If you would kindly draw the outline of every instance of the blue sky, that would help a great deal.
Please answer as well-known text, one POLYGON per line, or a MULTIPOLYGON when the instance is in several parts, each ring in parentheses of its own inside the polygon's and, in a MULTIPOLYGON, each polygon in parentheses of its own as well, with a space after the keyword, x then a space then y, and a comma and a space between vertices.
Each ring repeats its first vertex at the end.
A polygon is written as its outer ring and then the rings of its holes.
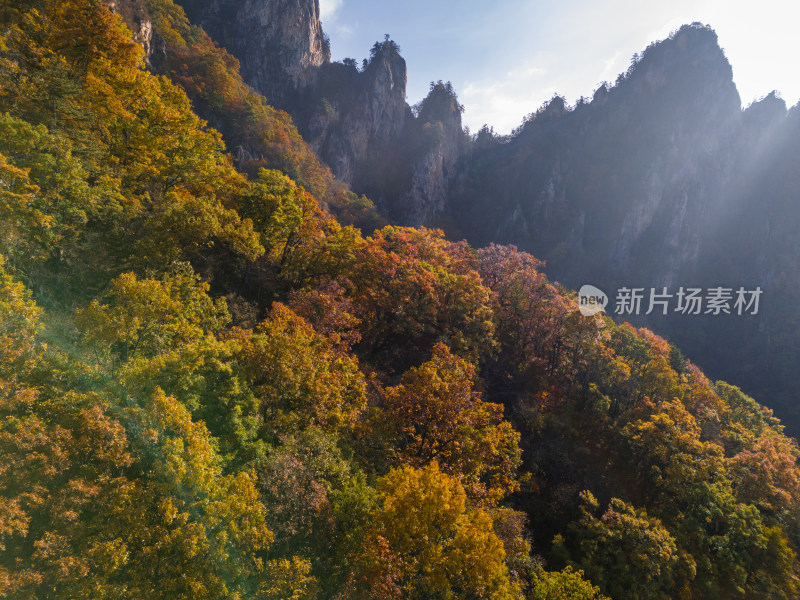
POLYGON ((451 80, 465 109, 464 122, 474 131, 486 122, 502 134, 519 125, 524 117, 558 92, 573 104, 581 95, 588 96, 604 81, 614 81, 619 73, 626 70, 634 53, 642 51, 651 41, 662 39, 682 24, 699 21, 713 26, 733 68, 734 78, 745 105, 775 89, 792 106, 800 97, 800 36, 797 31, 800 14, 800 3, 793 1, 763 0, 757 3, 738 0, 674 0, 667 2, 644 0, 570 0, 548 3, 537 0, 508 0, 447 2, 439 0, 320 0, 324 29, 331 39, 334 60, 350 57, 360 60, 368 55, 371 45, 388 33, 400 46, 408 65, 408 102, 414 104, 426 95, 430 81, 451 80))

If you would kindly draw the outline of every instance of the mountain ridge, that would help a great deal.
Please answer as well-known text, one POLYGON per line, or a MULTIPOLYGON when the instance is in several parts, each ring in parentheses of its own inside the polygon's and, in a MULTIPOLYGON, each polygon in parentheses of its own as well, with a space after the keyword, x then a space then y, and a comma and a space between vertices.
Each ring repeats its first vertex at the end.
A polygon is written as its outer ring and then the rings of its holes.
MULTIPOLYGON (((478 250, 426 227, 346 225, 331 214, 368 217, 368 201, 348 191, 324 169, 288 117, 243 83, 237 62, 169 0, 149 0, 124 19, 96 0, 0 0, 0 593, 9 600, 124 599, 384 600, 437 598, 502 600, 795 599, 800 587, 800 450, 771 411, 728 383, 711 380, 673 345, 649 330, 582 313, 578 296, 547 278, 538 259, 511 246, 491 244, 478 250), (151 18, 150 57, 137 33, 151 18), (245 158, 244 144, 259 155, 245 158)), ((444 121, 461 113, 451 85, 435 83, 426 102, 414 109, 417 129, 397 156, 443 155, 442 144, 471 142, 461 135, 448 141, 444 121)), ((569 112, 556 100, 526 134, 535 140, 562 140, 569 112)), ((791 164, 770 161, 765 176, 793 190, 791 164)), ((762 217, 774 235, 786 208, 774 201, 762 217)), ((562 144, 557 169, 570 182, 568 144, 562 144)), ((779 130, 769 148, 793 142, 794 130, 779 130)), ((758 121, 776 108, 771 101, 749 116, 758 121)), ((756 231, 721 230, 734 238, 756 231)))
MULTIPOLYGON (((378 42, 360 71, 354 61, 322 64, 302 89, 289 85, 296 101, 286 105, 307 141, 340 179, 375 202, 381 213, 397 224, 442 226, 449 236, 483 246, 491 242, 512 243, 546 261, 548 275, 574 289, 589 281, 611 291, 626 286, 679 288, 697 284, 765 287, 765 308, 760 324, 679 319, 631 319, 670 336, 719 376, 741 385, 778 410, 792 428, 800 428, 800 414, 791 366, 800 360, 796 346, 780 334, 788 317, 769 300, 785 296, 790 304, 800 299, 789 283, 773 284, 776 272, 796 269, 800 253, 791 249, 790 231, 777 236, 787 242, 778 249, 769 232, 786 224, 764 221, 773 210, 751 212, 765 191, 755 192, 744 174, 763 179, 764 156, 773 153, 782 128, 793 121, 798 108, 787 110, 774 93, 744 109, 733 81, 732 70, 711 27, 697 23, 683 26, 666 39, 650 45, 611 86, 604 85, 571 108, 558 96, 525 121, 511 136, 496 136, 486 127, 470 139, 463 133, 456 91, 440 82, 420 105, 448 95, 450 109, 440 114, 411 111, 405 101, 405 64, 394 41, 378 42), (732 233, 752 223, 761 234, 750 243, 756 256, 743 256, 732 233), (717 348, 730 346, 737 333, 753 341, 756 349, 745 361, 744 353, 717 352, 717 348), (725 269, 714 268, 714 258, 722 256, 725 269), (766 346, 775 339, 785 340, 774 349, 766 346), (730 264, 733 256, 741 257, 738 265, 730 264), (787 266, 774 264, 778 255, 787 266)), ((792 214, 791 201, 774 198, 792 214)), ((781 197, 796 195, 792 189, 776 191, 781 197)), ((791 143, 786 140, 784 156, 792 155, 791 143)))

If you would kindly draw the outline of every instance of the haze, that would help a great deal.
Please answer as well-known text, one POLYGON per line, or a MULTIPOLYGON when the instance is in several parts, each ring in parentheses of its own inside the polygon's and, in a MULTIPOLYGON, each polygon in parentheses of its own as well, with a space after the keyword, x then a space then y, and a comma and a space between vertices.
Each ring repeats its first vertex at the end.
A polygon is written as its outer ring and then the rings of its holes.
POLYGON ((657 2, 642 3, 633 0, 579 1, 557 3, 528 0, 463 1, 458 3, 429 0, 394 0, 377 3, 366 0, 320 0, 323 25, 332 42, 333 60, 349 57, 360 59, 368 55, 371 45, 388 33, 400 46, 408 65, 408 100, 412 105, 426 96, 431 80, 451 80, 465 106, 464 123, 475 131, 486 122, 500 133, 508 133, 554 94, 564 95, 571 105, 581 96, 590 96, 603 81, 613 82, 628 67, 632 56, 654 41, 665 38, 682 24, 698 21, 713 26, 733 68, 734 78, 744 106, 776 89, 790 107, 800 99, 800 83, 795 66, 800 55, 800 36, 795 35, 800 6, 794 2, 767 0, 755 5, 751 2, 714 0, 657 2))

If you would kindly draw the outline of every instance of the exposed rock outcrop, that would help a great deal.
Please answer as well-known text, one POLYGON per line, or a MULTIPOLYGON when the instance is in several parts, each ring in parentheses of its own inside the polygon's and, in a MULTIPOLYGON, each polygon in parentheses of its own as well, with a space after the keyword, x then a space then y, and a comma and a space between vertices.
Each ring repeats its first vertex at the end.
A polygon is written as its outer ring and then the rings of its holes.
POLYGON ((106 0, 111 11, 121 15, 133 33, 134 41, 143 47, 148 65, 152 66, 164 57, 165 44, 158 34, 154 32, 153 23, 145 4, 142 0, 106 0))
POLYGON ((388 39, 373 46, 371 58, 360 72, 353 62, 329 64, 322 69, 315 88, 307 90, 307 109, 300 112, 301 126, 307 138, 320 156, 340 179, 351 185, 356 178, 361 165, 371 157, 381 156, 398 144, 405 134, 409 122, 413 119, 406 101, 407 70, 405 61, 400 55, 395 43, 388 39))
POLYGON ((242 75, 249 84, 264 95, 273 106, 284 109, 295 103, 300 92, 314 81, 319 67, 330 61, 330 48, 321 28, 319 0, 179 0, 191 21, 202 26, 214 40, 223 46, 240 61, 242 75))
POLYGON ((406 102, 406 65, 395 43, 388 39, 373 46, 370 59, 359 72, 353 63, 327 65, 312 96, 319 102, 307 128, 307 134, 318 153, 341 179, 352 184, 357 191, 366 193, 382 207, 384 212, 400 223, 419 226, 435 224, 445 209, 451 180, 456 175, 458 161, 466 143, 461 121, 462 110, 451 84, 432 84, 430 94, 419 104, 416 116, 406 102))
POLYGON ((244 79, 274 106, 289 112, 306 140, 340 180, 352 186, 355 192, 365 193, 398 221, 407 224, 432 224, 444 209, 449 183, 454 174, 462 136, 460 111, 432 120, 422 113, 416 118, 406 101, 407 67, 397 45, 387 37, 372 48, 370 57, 359 70, 354 60, 331 64, 328 43, 319 23, 319 0, 179 0, 192 22, 202 25, 211 36, 239 60, 244 79))
POLYGON ((456 175, 459 158, 464 150, 466 141, 462 126, 461 115, 463 107, 459 105, 454 91, 451 85, 440 82, 431 86, 431 91, 419 108, 417 123, 418 132, 423 148, 413 166, 410 189, 402 196, 400 203, 405 222, 415 226, 435 224, 446 210, 450 184, 456 175))

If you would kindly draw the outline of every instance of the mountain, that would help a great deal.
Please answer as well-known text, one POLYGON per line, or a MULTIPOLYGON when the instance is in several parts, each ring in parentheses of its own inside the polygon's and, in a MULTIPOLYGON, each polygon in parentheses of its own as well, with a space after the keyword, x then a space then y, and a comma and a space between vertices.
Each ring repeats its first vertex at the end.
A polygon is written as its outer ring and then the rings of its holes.
POLYGON ((329 43, 321 29, 318 0, 213 0, 185 0, 180 2, 192 22, 201 26, 240 62, 242 75, 246 82, 266 97, 270 104, 289 113, 305 139, 338 179, 373 200, 384 213, 399 222, 418 225, 435 222, 443 213, 450 181, 455 175, 455 164, 465 142, 461 124, 461 108, 451 87, 441 83, 432 84, 430 96, 414 111, 406 102, 407 71, 399 47, 389 38, 375 44, 361 66, 352 58, 336 64, 330 61, 329 43))
POLYGON ((546 273, 571 288, 591 283, 612 294, 625 286, 678 293, 681 287, 762 289, 759 317, 628 316, 633 323, 650 326, 671 338, 714 374, 741 385, 778 411, 793 431, 800 431, 800 406, 794 372, 800 361, 800 323, 789 308, 800 302, 800 291, 790 282, 800 266, 800 255, 791 223, 796 222, 799 193, 792 165, 796 165, 798 107, 790 110, 773 94, 743 110, 728 62, 711 28, 698 24, 687 25, 635 57, 628 71, 571 107, 557 96, 528 118, 511 136, 495 136, 488 127, 469 139, 461 129, 461 108, 451 85, 432 83, 430 95, 412 110, 405 102, 406 66, 394 41, 377 42, 361 68, 352 60, 331 64, 316 2, 232 2, 184 1, 188 14, 240 60, 247 81, 292 116, 304 138, 339 180, 372 199, 390 222, 443 227, 454 239, 464 237, 477 247, 493 242, 514 244, 546 261, 546 273), (250 31, 267 16, 273 24, 250 31))
POLYGON ((485 132, 479 134, 469 154, 462 159, 458 179, 450 189, 447 203, 457 230, 478 246, 491 241, 514 244, 547 261, 547 274, 575 289, 588 282, 614 294, 623 287, 678 293, 681 287, 763 290, 759 317, 678 315, 625 318, 668 335, 710 372, 743 386, 780 413, 795 432, 800 425, 799 398, 794 372, 800 362, 798 321, 789 307, 800 301, 796 284, 790 283, 800 264, 800 250, 792 223, 797 223, 800 192, 794 172, 798 154, 797 129, 800 107, 789 110, 773 93, 743 111, 729 65, 711 28, 695 24, 682 27, 670 37, 647 48, 613 86, 604 86, 570 109, 557 97, 528 119, 511 138, 498 139, 485 132))
POLYGON ((681 267, 697 259, 704 234, 726 203, 724 184, 733 172, 733 160, 728 154, 740 118, 740 99, 732 80, 731 68, 717 44, 714 33, 703 27, 685 27, 667 40, 648 49, 613 88, 600 87, 590 101, 583 101, 570 110, 558 96, 522 125, 517 135, 503 144, 484 141, 485 148, 476 148, 467 161, 450 205, 458 223, 477 242, 498 241, 516 243, 548 261, 561 278, 573 284, 593 275, 620 274, 632 282, 674 283, 681 267))
MULTIPOLYGON (((237 59, 218 46, 170 0, 0 0, 0 597, 11 600, 124 599, 390 600, 435 598, 504 600, 791 599, 800 595, 800 449, 773 413, 733 385, 710 379, 676 347, 651 331, 586 312, 578 295, 548 279, 536 257, 511 246, 450 241, 441 230, 380 224, 368 200, 347 189, 319 160, 288 116, 243 82, 237 59)), ((425 181, 452 177, 460 161, 499 142, 485 131, 472 143, 458 130, 460 109, 451 86, 437 83, 406 125, 406 145, 386 148, 415 168, 396 172, 402 194, 431 193, 448 202, 447 186, 429 187, 425 181)), ((767 155, 766 179, 741 178, 781 199, 758 211, 743 203, 741 219, 769 228, 772 247, 783 248, 792 226, 779 222, 794 185, 792 165, 767 155)), ((772 97, 743 115, 749 142, 784 151, 795 144, 782 104, 772 97)), ((568 119, 572 111, 557 101, 543 111, 540 124, 568 119)), ((387 39, 375 49, 373 61, 396 61, 396 48, 387 39)), ((725 225, 718 229, 719 240, 762 234, 725 225)), ((742 249, 731 263, 753 258, 742 249)), ((398 214, 411 210, 397 197, 398 214)))

